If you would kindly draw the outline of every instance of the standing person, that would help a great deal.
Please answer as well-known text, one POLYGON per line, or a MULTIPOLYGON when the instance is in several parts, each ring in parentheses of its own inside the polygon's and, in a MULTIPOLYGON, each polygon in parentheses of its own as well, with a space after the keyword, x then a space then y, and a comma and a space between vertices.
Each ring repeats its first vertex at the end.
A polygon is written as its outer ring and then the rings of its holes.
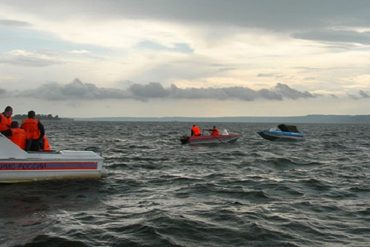
POLYGON ((26 133, 24 129, 19 128, 19 124, 17 121, 13 121, 11 124, 11 133, 10 140, 24 150, 26 147, 26 133))
POLYGON ((191 136, 201 136, 201 131, 200 127, 195 125, 194 123, 191 129, 191 136))
POLYGON ((2 114, 1 112, 0 115, 0 132, 4 135, 8 137, 12 134, 11 133, 10 127, 12 122, 12 118, 11 117, 13 113, 13 110, 11 106, 7 106, 2 114))
POLYGON ((43 126, 39 120, 35 118, 36 115, 34 111, 32 111, 32 110, 28 112, 28 118, 23 120, 21 128, 25 130, 26 134, 27 141, 26 144, 26 151, 40 151, 41 148, 42 150, 43 142, 43 138, 45 134, 44 126, 43 126))

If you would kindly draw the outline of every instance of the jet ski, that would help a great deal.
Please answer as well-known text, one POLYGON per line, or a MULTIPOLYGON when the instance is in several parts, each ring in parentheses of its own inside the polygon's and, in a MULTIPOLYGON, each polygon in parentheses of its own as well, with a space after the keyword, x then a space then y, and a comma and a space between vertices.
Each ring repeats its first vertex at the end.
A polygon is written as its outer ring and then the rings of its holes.
POLYGON ((219 135, 209 135, 193 136, 189 136, 185 135, 180 138, 181 143, 184 144, 217 144, 234 143, 240 138, 240 134, 232 133, 228 133, 228 131, 227 130, 223 130, 223 132, 219 135))
POLYGON ((276 127, 278 128, 273 128, 268 130, 264 130, 256 133, 260 134, 259 135, 265 139, 272 141, 295 141, 304 140, 304 135, 300 132, 298 130, 296 126, 292 125, 281 124, 276 127))

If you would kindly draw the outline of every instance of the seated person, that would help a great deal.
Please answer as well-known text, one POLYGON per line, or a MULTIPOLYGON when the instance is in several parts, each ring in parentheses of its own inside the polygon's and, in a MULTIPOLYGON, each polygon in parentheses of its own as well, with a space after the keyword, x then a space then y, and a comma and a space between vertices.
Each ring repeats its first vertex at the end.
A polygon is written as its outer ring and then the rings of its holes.
POLYGON ((201 131, 200 127, 193 124, 191 131, 191 136, 201 136, 201 131))
POLYGON ((43 125, 36 117, 36 115, 34 111, 29 111, 28 114, 28 118, 24 119, 21 126, 25 131, 27 140, 26 143, 26 151, 38 151, 42 150, 42 145, 43 145, 42 141, 45 134, 44 126, 43 125))
POLYGON ((10 127, 12 120, 11 116, 12 116, 13 111, 12 107, 8 106, 7 106, 2 114, 1 112, 0 115, 0 133, 1 133, 9 138, 11 134, 11 130, 10 127))
POLYGON ((211 136, 219 136, 220 134, 219 130, 215 127, 217 126, 213 126, 213 128, 209 130, 211 134, 211 136))
POLYGON ((26 133, 24 129, 19 128, 19 125, 17 121, 12 121, 11 125, 10 126, 11 133, 10 140, 20 147, 21 149, 25 150, 26 146, 26 133))

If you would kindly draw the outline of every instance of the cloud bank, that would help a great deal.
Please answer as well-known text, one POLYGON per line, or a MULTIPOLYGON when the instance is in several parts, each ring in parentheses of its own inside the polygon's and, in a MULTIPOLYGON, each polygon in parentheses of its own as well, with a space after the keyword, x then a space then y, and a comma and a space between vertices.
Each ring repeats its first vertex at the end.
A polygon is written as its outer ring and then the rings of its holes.
POLYGON ((304 98, 313 98, 317 96, 307 91, 302 92, 292 88, 285 84, 279 83, 274 88, 266 89, 254 90, 247 87, 230 87, 216 88, 212 87, 196 88, 180 88, 175 85, 168 87, 163 87, 160 83, 154 82, 143 85, 134 83, 125 90, 113 88, 98 87, 91 83, 84 83, 77 79, 72 82, 64 85, 56 83, 51 83, 45 84, 35 89, 17 92, 14 96, 29 97, 53 101, 62 100, 88 100, 111 99, 135 99, 139 100, 160 99, 202 99, 225 100, 234 100, 253 101, 258 99, 269 100, 282 100, 287 99, 294 100, 304 98))
POLYGON ((125 91, 117 89, 111 88, 100 88, 93 84, 89 83, 84 83, 79 80, 80 79, 76 79, 72 82, 64 85, 56 83, 48 83, 41 86, 35 89, 31 90, 21 91, 15 94, 15 96, 27 97, 43 99, 52 101, 59 100, 70 100, 68 99, 77 100, 87 100, 110 99, 114 99, 127 98, 125 91))
POLYGON ((31 1, 27 0, 2 0, 2 3, 18 8, 25 8, 30 12, 56 20, 63 19, 66 17, 81 16, 85 17, 88 15, 98 19, 118 19, 123 17, 134 19, 155 19, 167 21, 207 23, 213 23, 218 26, 220 23, 254 27, 259 26, 274 30, 312 28, 323 26, 323 24, 340 24, 365 25, 369 24, 368 12, 370 5, 369 1, 365 0, 358 0, 354 2, 346 0, 313 0, 309 1, 301 0, 281 0, 277 1, 265 0, 233 0, 229 1, 219 0, 188 0, 185 5, 184 2, 179 0, 143 0, 139 1, 135 0, 107 0, 103 1, 99 0, 79 0, 51 1, 35 0, 31 1))
MULTIPOLYGON (((346 0, 281 0, 277 1, 265 0, 234 0, 230 1, 218 0, 189 0, 185 3, 179 0, 144 0, 140 1, 134 0, 104 0, 68 0, 55 2, 51 1, 35 0, 31 1, 27 0, 2 0, 3 6, 10 6, 14 9, 22 10, 27 9, 27 13, 31 13, 36 16, 40 16, 45 19, 58 22, 68 19, 88 19, 95 20, 99 23, 106 21, 128 20, 149 20, 181 24, 182 23, 209 26, 223 27, 228 26, 266 30, 276 32, 291 33, 293 37, 300 39, 332 42, 369 43, 369 34, 356 31, 356 27, 370 27, 370 21, 368 17, 370 2, 366 0, 358 0, 354 2, 346 0)), ((2 19, 0 24, 11 26, 26 26, 31 24, 22 20, 12 20, 2 19)))

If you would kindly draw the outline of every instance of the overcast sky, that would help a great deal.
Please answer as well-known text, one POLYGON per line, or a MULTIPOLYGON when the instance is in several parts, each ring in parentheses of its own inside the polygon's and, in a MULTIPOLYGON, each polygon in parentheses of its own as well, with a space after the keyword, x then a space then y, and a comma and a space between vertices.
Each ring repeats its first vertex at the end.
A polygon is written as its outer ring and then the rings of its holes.
POLYGON ((61 1, 27 0, 0 0, 0 110, 10 103, 17 113, 24 113, 31 109, 41 113, 50 113, 68 117, 121 116, 259 116, 300 115, 320 113, 327 114, 370 114, 370 1, 366 0, 226 0, 67 0, 61 1))

